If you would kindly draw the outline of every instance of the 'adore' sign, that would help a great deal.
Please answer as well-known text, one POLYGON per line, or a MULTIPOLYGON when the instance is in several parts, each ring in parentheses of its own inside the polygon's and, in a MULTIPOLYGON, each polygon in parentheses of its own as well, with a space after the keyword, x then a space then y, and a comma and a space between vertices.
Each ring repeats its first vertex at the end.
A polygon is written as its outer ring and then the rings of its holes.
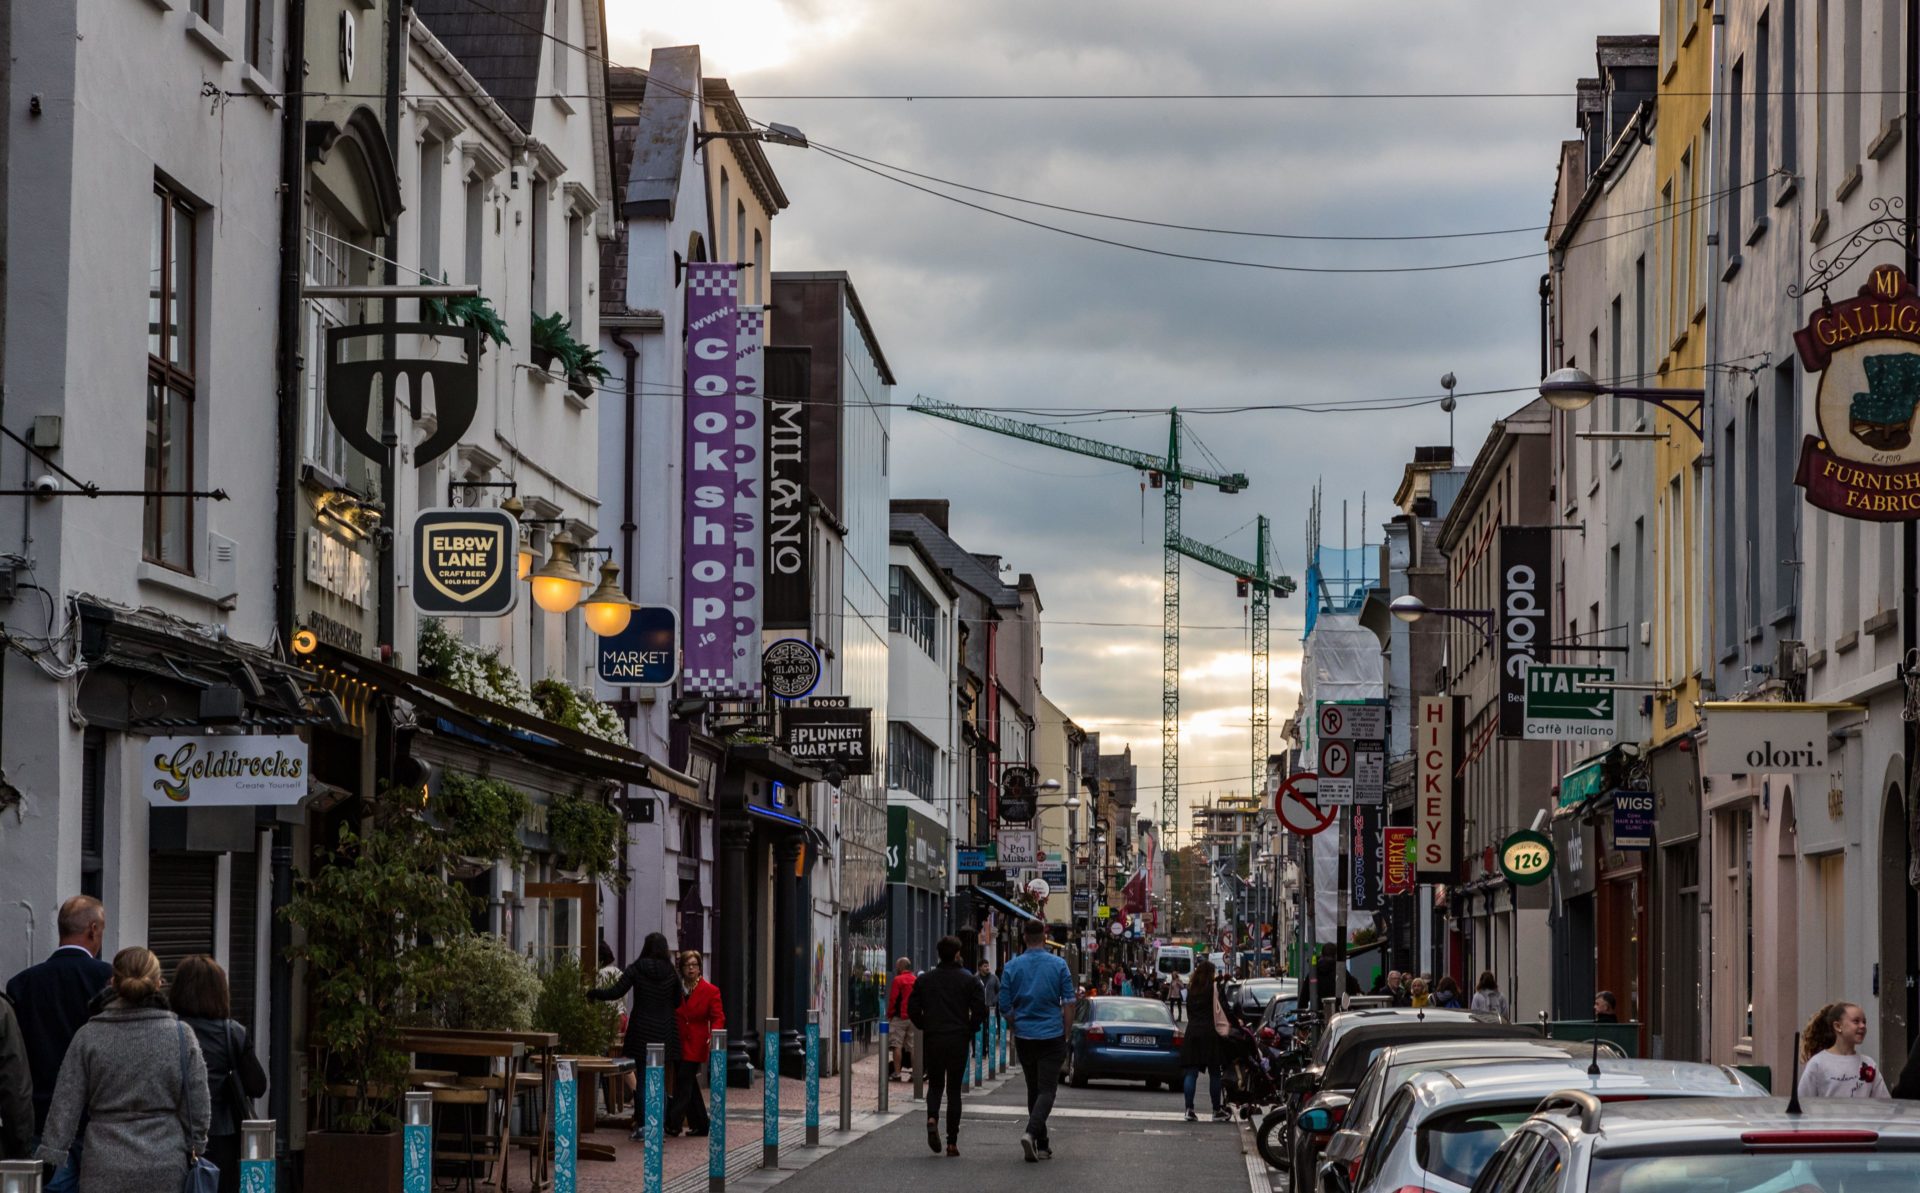
POLYGON ((1818 307, 1807 327, 1794 334, 1805 370, 1820 374, 1816 411, 1819 434, 1806 436, 1795 483, 1804 488, 1810 505, 1851 518, 1881 521, 1920 520, 1920 437, 1916 437, 1916 408, 1920 406, 1920 304, 1909 278, 1895 266, 1874 268, 1857 297, 1818 307))

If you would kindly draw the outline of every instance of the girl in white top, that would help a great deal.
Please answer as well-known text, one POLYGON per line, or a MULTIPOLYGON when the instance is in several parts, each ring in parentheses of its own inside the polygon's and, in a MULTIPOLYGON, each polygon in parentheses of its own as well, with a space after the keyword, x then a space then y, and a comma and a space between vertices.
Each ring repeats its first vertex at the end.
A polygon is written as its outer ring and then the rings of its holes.
POLYGON ((1803 1067, 1796 1090, 1801 1097, 1891 1098, 1889 1091, 1872 1058, 1858 1049, 1868 1033, 1865 1012, 1856 1004, 1841 1002, 1822 1007, 1808 1023, 1802 1035, 1803 1067))

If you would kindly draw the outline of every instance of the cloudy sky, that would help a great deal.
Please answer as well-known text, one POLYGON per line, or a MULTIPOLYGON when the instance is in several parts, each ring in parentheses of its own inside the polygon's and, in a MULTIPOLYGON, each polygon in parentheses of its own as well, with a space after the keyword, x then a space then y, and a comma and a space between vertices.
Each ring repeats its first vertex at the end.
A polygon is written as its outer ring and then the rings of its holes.
MULTIPOLYGON (((1594 36, 1655 31, 1657 1, 1381 3, 1376 0, 1202 0, 1180 5, 1102 0, 608 0, 613 59, 643 67, 653 46, 700 44, 706 74, 727 77, 755 119, 798 125, 816 144, 991 192, 1133 219, 1270 235, 1223 235, 1120 222, 1021 204, 919 179, 917 184, 1061 229, 1176 253, 1277 266, 1386 269, 1524 257, 1501 264, 1413 273, 1311 273, 1171 259, 1024 225, 879 178, 820 152, 768 149, 792 205, 774 224, 774 268, 849 270, 898 378, 898 400, 924 394, 967 405, 1136 411, 1181 406, 1197 439, 1253 485, 1238 496, 1198 490, 1185 503, 1186 533, 1250 559, 1257 513, 1272 518, 1279 561, 1298 578, 1304 571, 1311 490, 1324 485, 1323 542, 1351 541, 1376 542, 1413 446, 1448 442, 1448 418, 1435 407, 1386 400, 1434 397, 1441 374, 1455 372, 1463 395, 1453 435, 1465 458, 1538 377, 1538 279, 1558 142, 1574 135, 1573 81, 1594 72, 1594 36), (1295 99, 824 99, 817 96, 1214 96, 1304 93, 1295 99), (1375 410, 1206 412, 1212 406, 1370 402, 1375 410), (1271 235, 1400 237, 1515 229, 1503 235, 1370 242, 1294 240, 1271 235), (1545 92, 1533 98, 1362 98, 1380 93, 1545 92)), ((895 495, 951 497, 955 538, 1035 576, 1047 613, 1044 689, 1081 725, 1134 748, 1144 803, 1159 799, 1160 502, 1131 470, 896 410, 892 422, 895 495)), ((1249 787, 1249 674, 1244 605, 1229 578, 1189 562, 1183 571, 1182 804, 1249 787)), ((1302 607, 1298 596, 1274 606, 1271 712, 1276 727, 1295 707, 1302 607)), ((1074 426, 1078 433, 1157 453, 1166 449, 1166 415, 1124 414, 1074 426)))

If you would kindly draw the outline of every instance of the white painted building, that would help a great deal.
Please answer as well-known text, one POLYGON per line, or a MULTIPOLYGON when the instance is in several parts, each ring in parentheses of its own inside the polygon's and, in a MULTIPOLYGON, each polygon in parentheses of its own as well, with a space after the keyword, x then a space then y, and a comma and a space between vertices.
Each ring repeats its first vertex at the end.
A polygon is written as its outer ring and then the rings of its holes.
POLYGON ((913 959, 917 970, 935 963, 934 944, 949 928, 948 902, 954 893, 954 830, 961 811, 957 803, 961 721, 957 684, 959 645, 955 585, 910 531, 896 528, 890 533, 887 751, 888 869, 890 917, 889 952, 913 959))

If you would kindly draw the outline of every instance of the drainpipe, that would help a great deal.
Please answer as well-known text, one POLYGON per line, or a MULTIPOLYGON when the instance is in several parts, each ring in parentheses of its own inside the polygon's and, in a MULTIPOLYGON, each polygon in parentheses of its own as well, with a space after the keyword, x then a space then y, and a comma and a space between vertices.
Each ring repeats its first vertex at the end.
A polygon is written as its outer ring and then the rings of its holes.
MULTIPOLYGON (((1920 155, 1913 143, 1916 128, 1920 128, 1920 0, 1908 0, 1906 17, 1905 76, 1907 139, 1903 146, 1906 229, 1905 269, 1910 280, 1920 269, 1920 243, 1916 243, 1916 203, 1920 201, 1920 155)), ((1920 611, 1920 524, 1909 520, 1903 524, 1903 586, 1901 619, 1903 664, 1911 668, 1920 637, 1915 623, 1920 611)), ((1920 727, 1909 718, 1903 721, 1903 746, 1908 768, 1906 798, 1908 830, 1907 873, 1911 884, 1914 865, 1914 779, 1920 772, 1915 756, 1920 743, 1920 727)), ((1905 1001, 1907 1037, 1912 1038, 1920 995, 1913 983, 1913 926, 1909 922, 1907 936, 1908 954, 1900 968, 1906 972, 1907 991, 1905 1001)), ((1911 889, 1906 896, 1909 909, 1913 906, 1911 889)))
MULTIPOLYGON (((395 525, 397 510, 396 470, 399 433, 395 394, 383 392, 381 407, 381 439, 383 451, 378 474, 379 498, 385 515, 375 539, 378 571, 377 656, 384 662, 396 662, 397 575, 396 552, 401 538, 395 525)), ((386 15, 386 72, 383 119, 390 155, 397 167, 402 73, 405 59, 406 21, 410 14, 411 0, 388 0, 386 15)), ((385 231, 386 249, 381 278, 388 287, 399 283, 396 209, 385 231)), ((382 336, 382 357, 391 361, 396 355, 396 337, 390 333, 382 336)), ((398 299, 383 300, 383 317, 390 324, 398 319, 398 299)))
MULTIPOLYGON (((299 486, 299 417, 302 395, 300 341, 302 230, 304 186, 304 82, 306 0, 288 0, 282 141, 277 374, 277 476, 275 522, 275 628, 282 643, 290 642, 294 623, 297 546, 296 503, 299 486)), ((291 928, 283 913, 293 895, 291 826, 277 822, 272 827, 270 945, 273 958, 269 985, 270 1043, 270 1114, 275 1122, 275 1157, 287 1172, 293 1077, 291 967, 286 958, 291 946, 291 928)))
MULTIPOLYGON (((624 413, 625 425, 623 445, 621 548, 622 554, 622 589, 631 600, 635 569, 633 558, 636 527, 633 491, 635 460, 637 346, 620 332, 613 332, 611 338, 624 355, 624 413)), ((628 938, 628 900, 623 895, 617 902, 618 937, 624 951, 628 938)), ((632 702, 630 689, 622 688, 622 705, 634 709, 634 717, 639 718, 638 708, 632 702)), ((661 814, 664 821, 664 800, 661 814)))

